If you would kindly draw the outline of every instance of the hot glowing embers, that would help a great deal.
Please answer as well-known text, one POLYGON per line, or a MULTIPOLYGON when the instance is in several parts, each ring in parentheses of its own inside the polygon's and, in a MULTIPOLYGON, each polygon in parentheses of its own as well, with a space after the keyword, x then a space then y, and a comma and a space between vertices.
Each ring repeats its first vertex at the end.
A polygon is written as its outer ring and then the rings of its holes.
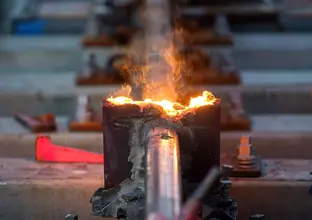
POLYGON ((153 99, 146 99, 143 101, 135 101, 130 98, 121 96, 114 98, 112 97, 106 100, 113 104, 118 106, 120 105, 129 104, 133 104, 138 105, 142 107, 152 104, 159 106, 161 106, 165 113, 169 116, 179 116, 203 106, 214 105, 218 100, 211 92, 205 91, 204 91, 201 96, 195 97, 190 99, 189 105, 186 106, 181 104, 177 102, 172 102, 167 100, 155 101, 151 100, 153 99))

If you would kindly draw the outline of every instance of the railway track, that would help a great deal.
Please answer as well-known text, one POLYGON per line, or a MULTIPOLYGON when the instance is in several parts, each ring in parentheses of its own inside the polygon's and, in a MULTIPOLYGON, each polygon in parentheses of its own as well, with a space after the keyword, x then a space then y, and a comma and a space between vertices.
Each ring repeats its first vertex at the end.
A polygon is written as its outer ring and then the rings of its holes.
MULTIPOLYGON (((110 96, 120 89, 120 86, 82 87, 77 88, 74 84, 75 73, 71 72, 60 74, 48 74, 39 76, 36 74, 26 74, 20 77, 16 75, 0 75, 0 101, 7 104, 0 110, 0 117, 8 117, 17 112, 25 114, 32 114, 36 115, 50 112, 54 113, 58 116, 68 116, 74 113, 75 103, 77 96, 86 94, 90 96, 93 107, 99 111, 100 107, 101 99, 110 96)), ((199 86, 194 89, 200 91, 207 90, 211 91, 218 97, 222 97, 222 94, 239 94, 241 102, 246 114, 256 115, 271 114, 312 114, 312 92, 312 72, 307 71, 242 71, 241 75, 242 85, 224 86, 199 86)))
MULTIPOLYGON (((4 104, 0 109, 0 167, 12 167, 1 170, 0 174, 4 179, 0 181, 0 190, 4 202, 0 202, 3 211, 0 215, 5 219, 51 218, 56 219, 63 218, 65 213, 78 209, 82 218, 89 218, 89 210, 85 204, 77 201, 88 201, 92 192, 102 184, 102 166, 92 165, 79 166, 73 173, 71 165, 49 164, 38 164, 28 161, 34 159, 34 143, 36 136, 15 121, 11 113, 18 112, 30 115, 38 115, 50 112, 55 113, 59 131, 50 133, 53 143, 102 153, 102 132, 68 132, 69 116, 74 113, 76 105, 76 96, 83 94, 90 94, 92 105, 96 111, 100 110, 100 100, 118 90, 118 86, 94 87, 75 87, 74 82, 76 70, 80 68, 81 62, 76 54, 81 51, 75 46, 77 42, 72 39, 72 43, 66 46, 66 41, 57 43, 57 47, 47 46, 44 42, 39 48, 35 41, 22 50, 23 45, 16 42, 15 53, 9 44, 4 45, 0 55, 6 57, 5 69, 9 72, 0 73, 0 102, 4 104), (48 52, 37 70, 34 59, 28 63, 33 52, 37 57, 44 56, 46 50, 54 53, 48 52), (36 199, 31 206, 28 199, 34 195, 36 199), (84 176, 89 169, 93 172, 88 176, 84 176), (17 59, 8 59, 8 53, 17 59), (24 68, 28 74, 20 74, 24 68), (19 172, 23 172, 22 176, 17 176, 19 172), (16 208, 24 211, 16 212, 16 208), (67 47, 66 52, 61 48, 67 47), (32 73, 36 69, 39 73, 32 73)), ((234 86, 203 86, 197 90, 208 89, 218 96, 226 94, 238 93, 244 112, 251 120, 251 130, 221 132, 221 150, 227 154, 234 154, 241 134, 250 134, 257 153, 263 157, 276 160, 267 161, 273 171, 275 162, 280 164, 287 163, 276 159, 288 159, 287 178, 267 172, 264 178, 253 181, 239 180, 234 181, 233 195, 239 197, 239 204, 243 209, 239 211, 243 217, 262 209, 270 220, 284 215, 285 207, 292 205, 292 210, 286 214, 285 219, 305 219, 307 210, 311 210, 309 190, 311 183, 310 175, 312 150, 310 146, 312 139, 312 104, 311 100, 312 80, 312 63, 306 55, 312 53, 311 44, 300 43, 300 39, 308 43, 308 38, 297 37, 293 44, 289 44, 290 38, 284 37, 283 41, 277 37, 270 42, 255 44, 260 39, 254 36, 254 42, 246 37, 236 37, 237 44, 232 48, 220 48, 233 56, 239 70, 242 84, 234 86), (304 167, 302 176, 291 178, 295 171, 288 167, 304 167), (250 194, 256 195, 251 203, 249 198, 250 194), (280 199, 287 194, 288 200, 280 199), (269 201, 265 195, 271 195, 269 201), (299 202, 293 204, 294 199, 299 202), (305 57, 300 58, 304 53, 305 57)), ((99 53, 107 53, 107 49, 99 53)))

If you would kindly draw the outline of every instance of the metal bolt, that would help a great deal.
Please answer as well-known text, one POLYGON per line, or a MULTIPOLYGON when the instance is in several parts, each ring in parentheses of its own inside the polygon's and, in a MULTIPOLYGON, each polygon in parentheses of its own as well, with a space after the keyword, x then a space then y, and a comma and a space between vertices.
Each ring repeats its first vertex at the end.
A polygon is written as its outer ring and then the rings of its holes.
POLYGON ((78 215, 74 214, 68 214, 65 216, 65 220, 78 220, 78 215))
POLYGON ((220 187, 221 187, 220 191, 220 195, 223 200, 229 200, 230 196, 229 193, 230 195, 231 181, 232 180, 221 180, 220 183, 220 187))
POLYGON ((241 136, 240 143, 238 147, 238 157, 249 157, 253 155, 251 141, 251 137, 249 136, 243 136, 245 135, 241 136))
POLYGON ((231 180, 229 178, 230 171, 231 173, 233 169, 233 166, 225 164, 226 165, 222 165, 222 169, 223 177, 221 181, 220 182, 221 192, 220 190, 220 195, 224 201, 229 199, 229 190, 231 187, 231 180))
POLYGON ((264 220, 264 217, 266 217, 262 214, 254 214, 256 215, 252 215, 249 219, 250 220, 264 220))
POLYGON ((233 166, 225 164, 223 166, 222 164, 222 169, 221 169, 223 174, 223 178, 221 179, 225 180, 229 180, 229 176, 230 174, 233 170, 233 166))
POLYGON ((228 189, 231 188, 231 180, 221 180, 220 183, 221 183, 221 187, 224 189, 228 189))
POLYGON ((254 151, 252 147, 251 140, 250 136, 242 136, 240 140, 240 144, 238 147, 238 156, 237 154, 238 166, 241 168, 253 168, 256 164, 256 158, 254 154, 254 151))

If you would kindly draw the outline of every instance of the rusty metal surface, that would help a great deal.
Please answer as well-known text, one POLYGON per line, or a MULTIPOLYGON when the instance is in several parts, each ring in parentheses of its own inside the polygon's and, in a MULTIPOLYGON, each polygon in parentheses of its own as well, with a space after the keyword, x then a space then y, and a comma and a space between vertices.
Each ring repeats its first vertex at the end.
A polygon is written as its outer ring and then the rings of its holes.
MULTIPOLYGON (((270 140, 273 144, 278 143, 281 136, 284 136, 283 139, 287 138, 289 136, 288 140, 297 145, 302 143, 306 144, 305 140, 303 140, 299 143, 297 142, 300 135, 304 137, 309 137, 312 131, 311 123, 312 123, 312 114, 261 114, 259 115, 250 115, 250 120, 243 120, 245 127, 238 127, 239 129, 236 128, 236 130, 244 133, 249 131, 243 130, 249 127, 246 125, 251 126, 251 135, 255 134, 257 137, 261 137, 262 140, 270 140), (291 140, 291 137, 295 137, 294 141, 291 140), (274 136, 276 136, 277 140, 274 140, 274 136)), ((18 123, 12 118, 4 117, 0 117, 0 140, 7 140, 7 136, 16 135, 19 136, 26 135, 30 132, 28 130, 23 128, 23 126, 18 123)), ((70 129, 68 129, 68 124, 71 118, 65 117, 56 117, 57 125, 57 133, 51 133, 57 137, 66 134, 68 138, 66 139, 74 141, 71 137, 75 133, 70 133, 70 129)), ((231 127, 223 127, 224 135, 229 134, 227 133, 233 134, 234 130, 230 130, 231 127)), ((96 112, 96 117, 100 117, 100 114, 96 111, 99 109, 94 109, 96 112)), ((234 120, 232 124, 237 126, 236 122, 241 122, 234 120)), ((235 134, 238 138, 239 134, 240 133, 236 132, 235 134)), ((94 130, 94 132, 100 131, 102 130, 94 130)), ((95 143, 90 143, 88 144, 92 145, 95 143)), ((223 123, 223 125, 229 126, 228 125, 223 123)))
POLYGON ((251 129, 251 120, 247 116, 245 111, 244 108, 240 93, 232 92, 234 93, 224 94, 220 95, 222 101, 221 126, 223 131, 247 131, 251 129))
POLYGON ((0 158, 0 167, 1 185, 4 185, 12 183, 29 184, 37 182, 41 184, 50 184, 49 181, 53 181, 59 184, 64 183, 68 184, 68 181, 72 181, 75 182, 79 181, 83 182, 94 181, 103 182, 103 166, 101 165, 96 166, 85 164, 62 164, 40 163, 35 162, 30 160, 20 159, 14 159, 0 158))
MULTIPOLYGON (((312 134, 309 132, 227 132, 221 134, 221 151, 230 154, 235 154, 241 135, 250 135, 252 138, 252 142, 257 154, 265 158, 294 159, 294 158, 309 159, 312 157, 312 151, 310 144, 312 141, 312 134)), ((0 153, 1 157, 18 158, 34 159, 35 141, 36 136, 34 134, 20 133, 16 134, 4 134, 0 135, 0 153)), ((103 135, 100 133, 75 133, 61 132, 59 133, 51 133, 52 142, 56 144, 97 152, 103 152, 103 135)))
MULTIPOLYGON (((1 98, 8 95, 12 95, 11 99, 18 95, 19 97, 31 98, 35 100, 40 96, 44 99, 52 96, 52 98, 63 97, 71 97, 77 94, 84 94, 103 95, 101 96, 109 95, 120 89, 120 86, 111 86, 91 87, 79 88, 75 87, 75 81, 76 73, 72 71, 56 73, 47 71, 40 74, 0 74, 0 84, 1 98)), ((207 89, 215 93, 222 92, 230 92, 234 91, 241 92, 277 92, 277 94, 281 93, 290 92, 303 93, 311 91, 311 78, 308 71, 298 71, 300 76, 300 77, 294 79, 290 82, 292 74, 296 74, 296 72, 284 71, 277 71, 266 74, 264 71, 256 71, 251 70, 249 71, 242 71, 241 77, 244 85, 238 86, 234 85, 226 86, 199 86, 195 88, 201 91, 207 89), (249 78, 249 73, 255 76, 255 74, 266 75, 266 80, 260 77, 254 77, 254 79, 249 78)), ((100 57, 109 54, 103 52, 96 56, 100 57)), ((106 63, 106 60, 99 60, 98 63, 106 63)))
MULTIPOLYGON (((56 182, 61 183, 65 181, 70 181, 78 183, 80 182, 87 182, 94 181, 98 183, 103 182, 103 165, 77 164, 68 164, 38 163, 31 160, 7 158, 0 158, 0 167, 1 185, 4 185, 12 183, 17 183, 22 184, 26 183, 31 184, 31 183, 50 184, 47 180, 56 180, 56 182)), ((268 159, 263 161, 263 176, 258 179, 251 179, 234 178, 234 180, 245 184, 260 181, 266 182, 277 181, 298 181, 303 182, 308 181, 312 181, 312 176, 310 173, 312 170, 312 160, 284 159, 268 159)))
MULTIPOLYGON (((98 219, 98 217, 91 216, 89 203, 90 195, 98 188, 100 184, 95 182, 91 183, 83 182, 66 182, 63 184, 56 184, 52 180, 46 184, 20 184, 0 185, 1 200, 0 204, 1 212, 1 219, 5 220, 20 219, 18 220, 41 219, 53 220, 58 219, 63 219, 67 213, 75 213, 79 214, 79 219, 98 219), (35 199, 30 202, 31 197, 35 199)), ((311 209, 311 197, 308 193, 311 182, 293 182, 285 181, 262 183, 264 182, 256 180, 252 182, 243 182, 233 181, 233 187, 231 190, 231 195, 235 196, 239 205, 239 218, 243 220, 248 218, 251 214, 262 212, 266 215, 266 220, 277 220, 281 219, 294 220, 305 220, 310 219, 311 209), (284 207, 292 207, 288 210, 284 207)))
POLYGON ((312 181, 312 173, 311 175, 312 167, 312 161, 310 160, 298 160, 292 159, 294 160, 279 159, 281 160, 264 160, 264 167, 263 171, 265 176, 261 178, 264 180, 282 180, 287 181, 291 180, 296 181, 312 181))
POLYGON ((37 116, 31 116, 17 113, 17 114, 14 115, 15 120, 22 126, 27 128, 29 130, 34 133, 41 132, 55 132, 57 129, 57 125, 55 115, 52 113, 48 113, 43 115, 37 116))
MULTIPOLYGON (((35 72, 45 75, 46 71, 51 71, 57 75, 63 75, 61 71, 66 70, 75 71, 82 66, 80 44, 79 46, 81 36, 44 36, 24 38, 19 36, 5 36, 0 39, 1 54, 0 52, 1 73, 10 72, 30 73, 35 72), (17 60, 19 65, 15 64, 17 60)), ((311 34, 303 33, 277 33, 273 35, 268 33, 254 34, 236 34, 235 39, 234 52, 233 57, 238 69, 264 69, 268 70, 277 69, 281 70, 290 69, 307 69, 311 68, 311 40, 310 42, 311 34)), ((105 53, 108 54, 113 50, 117 50, 119 48, 108 48, 105 53)))
MULTIPOLYGON (((0 173, 1 178, 0 187, 0 191, 2 198, 0 203, 1 219, 7 220, 16 219, 22 220, 35 219, 62 219, 67 213, 78 213, 80 219, 93 219, 90 213, 89 199, 95 189, 101 187, 103 181, 102 177, 103 174, 101 165, 89 165, 85 166, 73 164, 37 164, 32 161, 21 159, 10 159, 0 158, 0 173), (48 171, 55 168, 54 172, 48 171), (91 171, 87 175, 85 171, 91 171), (35 198, 30 202, 30 198, 35 198)), ((310 219, 310 211, 312 207, 309 191, 312 181, 308 174, 312 168, 312 160, 266 160, 265 177, 258 179, 247 180, 241 179, 234 179, 231 194, 237 198, 240 219, 248 219, 249 215, 261 212, 265 214, 267 220, 287 219, 288 220, 303 220, 310 219), (303 171, 301 174, 295 175, 299 168, 303 171)))

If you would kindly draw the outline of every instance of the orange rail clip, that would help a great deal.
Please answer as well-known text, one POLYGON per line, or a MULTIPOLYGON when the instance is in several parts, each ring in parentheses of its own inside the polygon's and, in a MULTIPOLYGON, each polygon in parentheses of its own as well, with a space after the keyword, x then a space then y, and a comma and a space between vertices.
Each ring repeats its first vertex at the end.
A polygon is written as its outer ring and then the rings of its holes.
POLYGON ((104 156, 103 154, 95 153, 83 150, 67 147, 52 144, 51 141, 50 137, 46 135, 38 135, 36 139, 36 161, 46 162, 67 163, 87 163, 100 164, 104 163, 104 156))

